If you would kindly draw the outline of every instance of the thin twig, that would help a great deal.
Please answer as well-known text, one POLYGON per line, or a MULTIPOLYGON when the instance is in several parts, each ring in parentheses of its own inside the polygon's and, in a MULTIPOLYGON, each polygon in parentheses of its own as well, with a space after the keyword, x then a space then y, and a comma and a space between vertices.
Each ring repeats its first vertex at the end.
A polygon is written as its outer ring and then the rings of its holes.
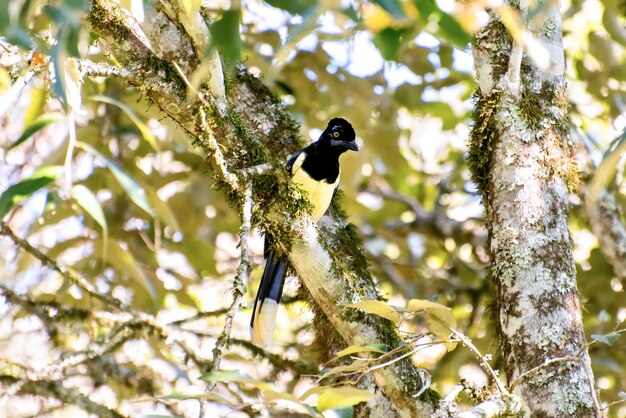
POLYGON ((619 404, 626 402, 626 399, 620 399, 622 400, 615 401, 608 404, 603 408, 601 409, 603 410, 607 410, 611 407, 616 405, 619 404))
POLYGON ((212 317, 216 317, 221 316, 229 312, 229 308, 223 308, 212 311, 204 312, 198 312, 197 314, 190 317, 178 320, 173 321, 168 323, 168 325, 179 326, 205 318, 212 317))
MULTIPOLYGON (((230 337, 234 316, 239 311, 245 291, 245 284, 249 275, 250 270, 250 266, 248 242, 248 236, 251 228, 252 210, 253 199, 252 198, 252 185, 249 181, 244 193, 244 199, 242 211, 242 222, 239 233, 241 254, 241 260, 236 274, 233 280, 233 301, 229 309, 225 319, 225 324, 222 332, 216 343, 213 353, 213 359, 209 366, 209 370, 219 370, 222 354, 224 349, 228 344, 230 337)), ((207 389, 211 391, 215 386, 217 382, 210 382, 207 389)))
POLYGON ((508 391, 500 381, 497 374, 490 365, 486 359, 480 352, 468 337, 467 337, 461 332, 451 327, 443 321, 434 316, 430 316, 430 318, 447 328, 453 335, 459 339, 461 343, 467 347, 479 358, 481 366, 490 374, 499 392, 503 395, 510 395, 509 391, 508 391))
POLYGON ((579 356, 566 356, 568 357, 563 357, 546 360, 542 364, 535 367, 523 373, 513 380, 509 386, 511 392, 513 392, 520 381, 529 376, 552 364, 564 362, 575 361, 583 361, 579 356))

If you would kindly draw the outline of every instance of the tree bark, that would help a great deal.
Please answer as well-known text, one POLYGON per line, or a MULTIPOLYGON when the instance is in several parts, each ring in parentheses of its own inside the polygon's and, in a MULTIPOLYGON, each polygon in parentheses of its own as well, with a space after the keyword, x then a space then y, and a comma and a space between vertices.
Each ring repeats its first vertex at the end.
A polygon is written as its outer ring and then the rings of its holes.
MULTIPOLYGON (((99 34, 103 45, 130 73, 126 83, 135 88, 189 134, 194 144, 205 151, 214 176, 234 207, 240 207, 246 188, 252 187, 255 206, 253 223, 281 238, 294 268, 317 304, 347 345, 382 342, 392 349, 399 346, 401 341, 393 325, 384 319, 343 308, 344 304, 379 297, 375 285, 367 270, 360 244, 355 238, 354 231, 335 207, 323 226, 325 239, 320 239, 318 231, 304 212, 289 183, 284 180, 284 162, 287 156, 302 146, 297 127, 281 104, 260 81, 241 69, 228 78, 227 88, 221 91, 215 80, 222 77, 219 60, 213 60, 211 79, 196 90, 189 84, 201 60, 197 58, 202 51, 197 46, 207 44, 198 41, 199 31, 190 36, 172 13, 175 7, 156 7, 148 12, 145 20, 144 37, 117 5, 107 0, 93 0, 87 19, 93 31, 99 34), (168 27, 168 45, 153 45, 162 39, 158 33, 157 27, 168 27), (251 174, 250 167, 270 164, 272 173, 251 174)), ((371 410, 373 416, 430 417, 439 396, 427 389, 418 399, 411 397, 424 386, 418 370, 410 360, 403 360, 372 373, 375 384, 370 388, 383 396, 371 410)))
POLYGON ((479 84, 470 148, 469 165, 485 204, 492 257, 491 275, 496 289, 496 313, 507 380, 526 403, 526 414, 538 417, 591 417, 600 415, 589 358, 586 347, 576 283, 576 271, 572 255, 572 244, 568 228, 568 192, 577 188, 577 167, 572 161, 567 143, 568 124, 560 14, 558 2, 545 2, 543 11, 529 20, 527 30, 537 43, 530 52, 527 45, 514 41, 502 22, 494 14, 489 24, 475 36, 473 51, 479 84), (530 58, 541 57, 543 53, 543 63, 530 58), (524 49, 532 54, 520 55, 524 49), (536 371, 523 375, 539 365, 536 371), (544 365, 546 361, 561 358, 544 365))

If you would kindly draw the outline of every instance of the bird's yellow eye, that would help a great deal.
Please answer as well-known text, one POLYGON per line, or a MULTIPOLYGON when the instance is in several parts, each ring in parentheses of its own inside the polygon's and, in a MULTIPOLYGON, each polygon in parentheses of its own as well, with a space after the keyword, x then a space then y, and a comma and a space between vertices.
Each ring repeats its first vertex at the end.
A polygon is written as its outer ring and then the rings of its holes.
POLYGON ((338 138, 340 135, 340 133, 336 131, 337 132, 333 132, 333 136, 336 138, 338 138))

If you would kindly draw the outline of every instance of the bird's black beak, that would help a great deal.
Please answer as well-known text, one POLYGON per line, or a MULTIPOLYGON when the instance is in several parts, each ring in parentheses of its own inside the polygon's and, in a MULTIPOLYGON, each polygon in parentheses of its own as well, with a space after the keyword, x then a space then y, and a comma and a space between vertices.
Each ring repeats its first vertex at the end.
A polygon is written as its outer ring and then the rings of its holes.
POLYGON ((334 140, 335 139, 331 140, 331 145, 332 147, 346 150, 358 151, 359 149, 357 144, 355 140, 348 142, 346 141, 334 140))

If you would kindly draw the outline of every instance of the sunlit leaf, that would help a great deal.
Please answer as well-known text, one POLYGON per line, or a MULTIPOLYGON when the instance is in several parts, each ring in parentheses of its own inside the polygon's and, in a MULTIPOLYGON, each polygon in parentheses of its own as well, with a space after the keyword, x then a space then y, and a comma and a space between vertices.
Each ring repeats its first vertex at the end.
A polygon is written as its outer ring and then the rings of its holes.
POLYGON ((24 126, 28 126, 32 124, 35 120, 37 118, 41 116, 44 110, 44 107, 46 102, 47 94, 45 89, 40 87, 34 87, 30 92, 30 98, 28 107, 26 112, 24 116, 24 126))
POLYGON ((79 184, 73 186, 72 191, 72 196, 83 210, 88 214, 100 225, 104 232, 105 240, 108 233, 108 228, 104 212, 97 198, 93 192, 83 185, 79 184))
POLYGON ((343 365, 334 367, 329 369, 325 369, 320 372, 320 377, 327 378, 338 374, 360 372, 365 372, 367 367, 367 362, 360 360, 355 360, 352 364, 348 365, 343 365))
MULTIPOLYGON (((428 300, 413 299, 408 301, 406 308, 406 312, 414 313, 415 312, 423 311, 427 313, 429 317, 428 325, 431 332, 437 337, 444 340, 448 338, 451 332, 450 328, 455 329, 457 326, 456 320, 453 315, 451 309, 445 306, 428 300)), ((449 350, 455 347, 448 347, 449 350)))
POLYGON ((77 204, 99 224, 103 231, 103 241, 102 256, 103 262, 106 262, 108 247, 108 227, 103 209, 94 193, 83 185, 77 184, 72 187, 72 196, 76 201, 77 204))
POLYGON ((591 336, 592 338, 601 342, 609 346, 611 346, 620 338, 621 334, 613 332, 608 334, 603 335, 593 334, 591 336))
POLYGON ((195 26, 197 21, 196 17, 198 16, 202 4, 202 0, 181 0, 182 5, 185 13, 185 17, 189 26, 195 31, 196 30, 195 26))
POLYGON ((355 308, 363 311, 369 313, 382 317, 391 321, 397 324, 399 323, 401 318, 399 313, 394 309, 385 303, 381 301, 373 300, 365 300, 353 304, 349 304, 345 305, 346 307, 355 308))
POLYGON ((375 397, 375 395, 369 391, 348 386, 341 387, 328 387, 319 394, 317 409, 321 411, 332 409, 343 408, 356 405, 362 402, 365 402, 375 397))
POLYGON ((153 149, 157 151, 160 149, 158 142, 146 124, 142 122, 132 109, 124 103, 110 97, 99 95, 92 95, 90 99, 115 106, 121 109, 135 125, 140 132, 143 138, 153 149))
POLYGON ((314 417, 319 417, 319 414, 315 412, 315 410, 309 406, 301 402, 299 398, 289 393, 284 392, 280 392, 272 390, 266 390, 262 392, 264 397, 267 402, 287 402, 290 408, 297 412, 308 415, 314 417))
POLYGON ((372 7, 368 7, 364 9, 364 13, 363 18, 365 26, 370 30, 375 33, 377 33, 391 26, 393 22, 393 17, 386 11, 381 7, 379 7, 372 5, 372 7))
POLYGON ((337 357, 340 357, 356 353, 365 352, 370 352, 383 353, 387 352, 387 346, 384 344, 370 344, 364 346, 352 345, 344 349, 337 353, 337 357))
POLYGON ((42 115, 35 119, 32 124, 27 127, 22 134, 14 143, 9 146, 9 150, 19 145, 25 141, 29 138, 34 134, 45 127, 53 123, 61 121, 65 119, 65 115, 61 113, 55 112, 50 112, 42 115))

